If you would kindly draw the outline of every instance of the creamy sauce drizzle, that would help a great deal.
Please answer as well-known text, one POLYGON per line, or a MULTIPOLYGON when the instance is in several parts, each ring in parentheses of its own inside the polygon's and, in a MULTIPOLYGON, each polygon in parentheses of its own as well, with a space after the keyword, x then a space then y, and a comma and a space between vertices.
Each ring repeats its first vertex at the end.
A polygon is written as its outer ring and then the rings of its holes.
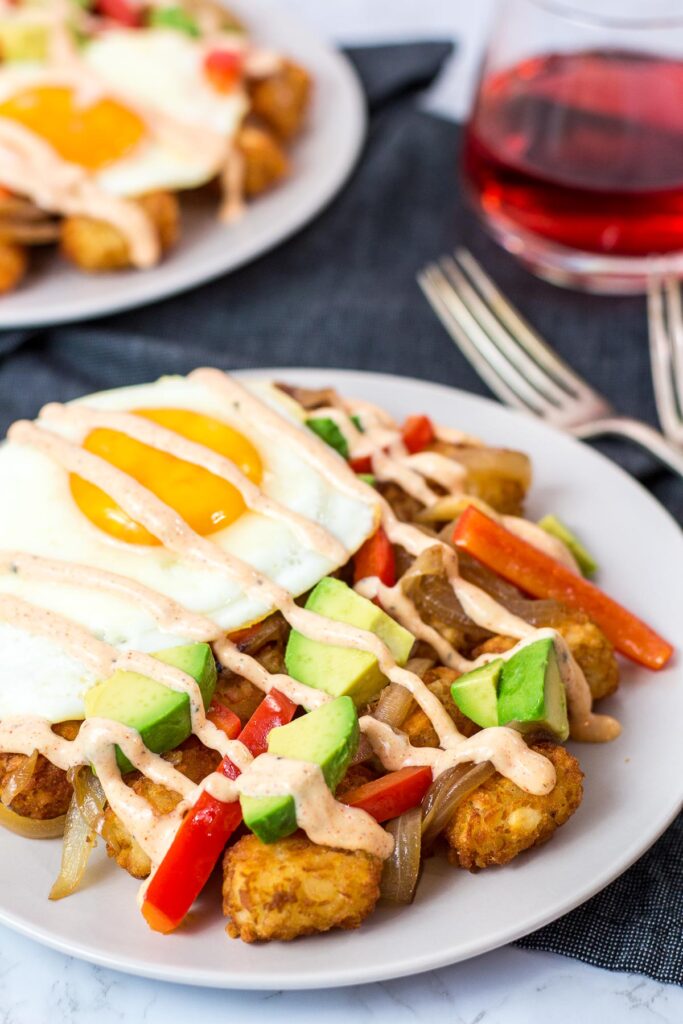
MULTIPOLYGON (((44 635, 104 678, 119 668, 139 672, 189 696, 193 732, 209 747, 230 758, 242 772, 236 783, 215 772, 197 787, 142 744, 138 734, 114 722, 86 719, 75 741, 62 740, 42 718, 0 721, 0 750, 30 754, 36 748, 60 768, 92 763, 112 806, 156 866, 163 857, 184 814, 203 789, 224 801, 240 794, 294 796, 298 822, 315 842, 388 856, 393 841, 366 813, 341 806, 329 791, 317 766, 264 754, 255 759, 241 742, 229 740, 205 718, 199 687, 191 677, 149 656, 133 651, 122 652, 98 640, 76 623, 16 597, 0 594, 0 618, 24 630, 44 635), (150 806, 123 783, 113 754, 116 743, 142 773, 180 794, 181 802, 172 814, 157 818, 150 806)), ((436 775, 457 763, 491 761, 497 770, 531 793, 547 793, 554 785, 554 769, 548 760, 530 750, 516 731, 505 728, 487 729, 466 740, 441 703, 417 675, 399 667, 377 635, 317 615, 298 606, 287 590, 194 531, 176 513, 125 473, 70 441, 32 423, 18 422, 8 432, 12 442, 33 445, 64 468, 99 486, 175 554, 227 575, 242 591, 280 611, 293 628, 320 642, 358 648, 374 655, 387 679, 406 687, 434 725, 441 748, 412 748, 406 737, 365 715, 360 726, 385 766, 393 770, 409 764, 430 764, 436 775)), ((619 730, 614 720, 592 714, 590 690, 561 637, 552 631, 534 629, 459 576, 457 555, 450 547, 395 517, 389 505, 313 433, 291 421, 220 371, 203 369, 189 376, 256 421, 264 434, 289 443, 336 488, 377 508, 389 539, 416 557, 437 548, 449 582, 469 617, 488 630, 517 638, 522 645, 546 634, 554 637, 565 681, 573 733, 594 740, 612 738, 619 730)), ((307 709, 319 706, 332 698, 285 675, 268 673, 257 661, 238 649, 210 618, 193 614, 166 597, 116 574, 16 552, 0 552, 0 571, 109 590, 139 602, 164 629, 211 641, 222 663, 266 692, 276 688, 307 709)), ((133 415, 53 405, 44 410, 44 421, 88 428, 103 424, 210 470, 236 484, 249 506, 288 523, 308 546, 345 559, 349 556, 329 533, 273 503, 219 455, 133 415)), ((386 588, 376 579, 362 581, 358 589, 367 596, 377 596, 410 631, 433 645, 443 662, 464 671, 492 656, 468 662, 426 625, 400 587, 386 588)), ((383 446, 395 426, 388 415, 365 403, 349 403, 345 415, 361 415, 366 441, 372 417, 383 446)), ((439 461, 412 463, 433 479, 443 468, 439 461)), ((387 459, 407 458, 393 440, 387 459)), ((454 487, 463 477, 450 471, 449 481, 454 487)))

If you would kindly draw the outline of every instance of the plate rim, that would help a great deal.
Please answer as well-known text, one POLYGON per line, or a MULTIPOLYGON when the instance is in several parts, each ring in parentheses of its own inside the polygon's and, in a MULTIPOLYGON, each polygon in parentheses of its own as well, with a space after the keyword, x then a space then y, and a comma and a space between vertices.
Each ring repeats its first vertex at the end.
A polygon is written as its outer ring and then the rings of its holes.
MULTIPOLYGON (((514 941, 563 916, 588 900, 621 875, 656 842, 681 810, 683 795, 674 795, 647 834, 647 840, 638 835, 624 848, 623 853, 571 896, 556 903, 553 909, 541 910, 523 924, 502 928, 483 943, 475 937, 462 944, 457 955, 447 951, 402 957, 389 967, 334 967, 334 973, 327 976, 317 973, 308 977, 300 971, 292 979, 291 972, 283 968, 280 973, 255 970, 249 975, 192 967, 183 969, 173 965, 142 963, 123 955, 100 953, 88 946, 70 939, 61 939, 43 927, 24 922, 19 916, 0 907, 0 922, 31 939, 58 951, 122 973, 178 984, 229 990, 265 991, 274 990, 309 990, 365 984, 414 975, 437 969, 481 955, 514 941)), ((234 376, 244 378, 290 378, 303 382, 325 376, 333 378, 332 384, 352 385, 354 380, 372 381, 385 389, 396 383, 437 391, 444 397, 460 398, 519 421, 529 422, 534 419, 521 412, 506 407, 492 399, 444 384, 411 376, 342 368, 286 367, 257 367, 235 371, 234 376)), ((588 451, 593 459, 607 465, 628 483, 640 490, 650 508, 672 524, 683 540, 683 532, 673 515, 637 480, 600 452, 556 428, 536 420, 537 427, 573 447, 588 451)))
POLYGON ((325 60, 335 76, 335 86, 347 107, 349 115, 344 124, 343 144, 331 171, 316 176, 311 191, 313 198, 305 211, 285 217, 282 224, 267 239, 251 238, 243 244, 237 257, 230 255, 228 246, 225 260, 216 262, 211 268, 193 267, 181 260, 174 262, 177 249, 150 271, 128 270, 100 276, 102 281, 109 279, 108 298, 92 297, 84 300, 72 299, 55 312, 49 305, 46 313, 40 309, 40 295, 35 296, 35 285, 27 284, 24 291, 11 292, 8 299, 19 306, 18 298, 24 298, 24 308, 20 313, 5 312, 0 298, 0 331, 52 327, 62 324, 73 324, 138 308, 178 295, 240 269, 276 248, 318 217, 334 199, 351 175, 360 157, 367 133, 368 119, 366 97, 357 71, 342 50, 318 34, 303 17, 283 9, 270 0, 218 0, 239 13, 257 29, 266 17, 277 25, 284 24, 298 35, 304 47, 325 60), (119 292, 127 281, 131 282, 132 294, 120 296, 119 292), (161 279, 145 276, 158 270, 163 271, 161 279))

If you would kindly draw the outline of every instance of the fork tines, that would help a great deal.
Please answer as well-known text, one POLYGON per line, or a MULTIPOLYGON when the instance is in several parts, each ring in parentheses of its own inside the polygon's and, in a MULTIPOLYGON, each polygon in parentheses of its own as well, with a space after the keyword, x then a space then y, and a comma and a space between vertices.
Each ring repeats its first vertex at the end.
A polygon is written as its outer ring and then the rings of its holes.
POLYGON ((557 425, 565 427, 611 413, 610 405, 556 355, 501 292, 468 250, 459 247, 454 253, 426 266, 418 276, 418 281, 432 307, 459 348, 495 394, 508 404, 532 413, 557 425))

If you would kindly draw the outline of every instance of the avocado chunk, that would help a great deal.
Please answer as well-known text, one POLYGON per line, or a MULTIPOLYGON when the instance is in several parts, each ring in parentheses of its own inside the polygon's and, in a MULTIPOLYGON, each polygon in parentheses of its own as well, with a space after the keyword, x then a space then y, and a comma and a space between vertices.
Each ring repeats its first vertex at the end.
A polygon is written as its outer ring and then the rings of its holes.
MULTIPOLYGON (((84 697, 86 717, 101 717, 120 722, 137 730, 147 748, 156 753, 162 753, 175 748, 191 734, 190 700, 187 694, 173 690, 146 676, 126 670, 117 670, 110 677, 91 688, 84 697)), ((210 646, 205 643, 195 643, 171 648, 156 653, 152 656, 182 671, 194 678, 200 688, 205 708, 210 705, 217 679, 216 666, 210 646)), ((117 762, 122 772, 131 771, 134 767, 117 746, 116 753, 117 762)))
POLYGON ((538 525, 548 533, 563 542, 574 557, 584 577, 592 578, 598 570, 598 565, 590 553, 572 531, 557 517, 553 515, 547 515, 539 521, 538 525))
MULTIPOLYGON (((288 673, 297 680, 334 696, 350 695, 357 706, 362 706, 375 698, 386 682, 374 655, 356 649, 320 643, 292 629, 287 645, 285 659, 288 673)), ((387 646, 397 663, 402 666, 407 661, 415 638, 370 600, 362 597, 341 581, 327 577, 319 582, 307 599, 306 608, 322 616, 375 633, 387 646)))
POLYGON ((514 722, 521 732, 546 731, 562 742, 568 738, 569 732, 565 691, 553 638, 544 638, 524 646, 504 663, 499 684, 498 703, 498 721, 500 725, 514 722))
POLYGON ((502 658, 498 658, 470 672, 464 674, 454 681, 451 687, 451 695, 456 706, 472 721, 484 728, 498 726, 498 687, 504 663, 502 658))
POLYGON ((47 26, 18 19, 0 22, 0 61, 8 62, 21 61, 46 61, 48 48, 48 31, 47 26))
MULTIPOLYGON (((268 738, 268 752, 281 757, 318 764, 321 768, 327 785, 334 792, 358 746, 359 736, 358 720, 353 702, 349 696, 341 696, 284 726, 273 729, 268 738)), ((245 823, 263 843, 271 843, 294 832, 297 828, 295 799, 291 796, 255 797, 242 795, 240 800, 245 823)))

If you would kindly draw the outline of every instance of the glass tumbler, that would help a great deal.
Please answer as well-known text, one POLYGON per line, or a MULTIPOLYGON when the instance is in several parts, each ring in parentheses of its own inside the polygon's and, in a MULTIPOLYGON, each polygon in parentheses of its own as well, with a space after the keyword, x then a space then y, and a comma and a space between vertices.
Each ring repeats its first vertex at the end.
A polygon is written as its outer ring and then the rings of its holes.
POLYGON ((503 0, 490 42, 471 118, 464 134, 463 171, 466 190, 486 226, 496 239, 537 274, 556 283, 600 292, 642 292, 650 273, 683 276, 683 2, 673 0, 503 0))

